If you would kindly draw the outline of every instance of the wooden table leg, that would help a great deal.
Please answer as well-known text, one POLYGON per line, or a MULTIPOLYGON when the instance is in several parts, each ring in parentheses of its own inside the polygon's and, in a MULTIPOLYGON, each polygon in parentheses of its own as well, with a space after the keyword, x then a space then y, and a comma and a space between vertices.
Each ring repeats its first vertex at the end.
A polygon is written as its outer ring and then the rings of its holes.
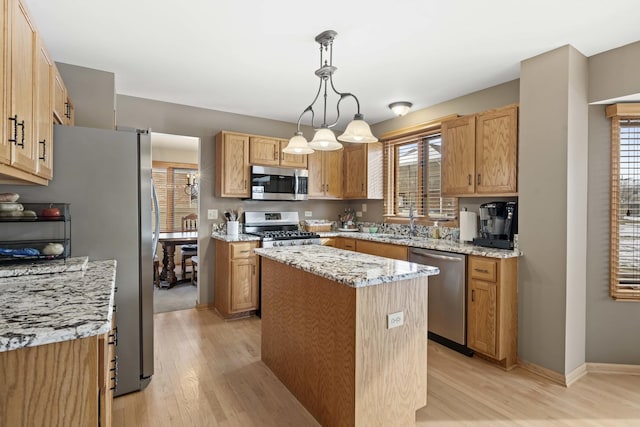
POLYGON ((166 273, 166 279, 169 284, 169 288, 173 286, 177 283, 177 278, 175 274, 175 261, 174 257, 175 253, 175 245, 167 242, 165 246, 166 252, 165 250, 165 255, 167 264, 166 273))

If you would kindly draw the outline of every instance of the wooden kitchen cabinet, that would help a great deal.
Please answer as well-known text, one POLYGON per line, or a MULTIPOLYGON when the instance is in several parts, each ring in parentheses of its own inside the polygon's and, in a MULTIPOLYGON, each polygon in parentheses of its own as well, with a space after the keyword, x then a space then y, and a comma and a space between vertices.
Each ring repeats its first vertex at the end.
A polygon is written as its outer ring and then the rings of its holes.
POLYGON ((517 258, 500 259, 477 256, 468 256, 467 323, 467 345, 483 357, 493 361, 508 370, 514 367, 517 360, 517 258))
POLYGON ((117 373, 117 360, 115 357, 115 346, 117 342, 115 330, 115 313, 112 318, 112 325, 110 333, 99 336, 98 347, 98 358, 99 378, 98 382, 99 396, 99 426, 112 426, 113 397, 117 373))
POLYGON ((447 196, 492 195, 517 195, 517 127, 518 109, 516 104, 444 122, 442 123, 442 193, 447 196))
POLYGON ((53 118, 56 124, 71 126, 74 126, 74 105, 57 67, 54 64, 54 79, 53 86, 54 84, 53 99, 54 97, 53 106, 53 118))
POLYGON ((343 150, 336 150, 334 151, 316 151, 308 156, 308 169, 309 173, 308 190, 308 199, 341 199, 343 186, 343 150))
POLYGON ((252 250, 258 247, 259 242, 255 241, 249 242, 227 242, 216 240, 216 256, 214 286, 214 306, 221 315, 226 318, 245 316, 258 309, 259 303, 259 289, 258 282, 259 258, 252 250))
POLYGON ((0 36, 0 43, 5 53, 0 60, 0 68, 2 75, 0 82, 5 101, 2 105, 4 124, 0 133, 0 180, 6 183, 28 183, 46 185, 53 175, 52 150, 52 128, 55 97, 52 87, 54 83, 53 63, 40 36, 37 31, 26 7, 22 0, 2 0, 1 17, 0 21, 3 26, 0 36))
POLYGON ((339 249, 349 250, 354 251, 356 251, 356 240, 352 238, 338 237, 337 237, 335 241, 335 247, 339 249))
POLYGON ((249 162, 253 165, 260 165, 278 167, 288 167, 305 169, 307 166, 307 155, 294 155, 281 152, 287 145, 289 141, 274 138, 258 136, 250 136, 250 157, 249 162))
POLYGON ((99 341, 107 337, 90 336, 90 337, 0 352, 0 371, 3 375, 0 391, 0 424, 4 426, 40 426, 44 425, 59 426, 110 426, 110 402, 108 397, 103 401, 100 396, 100 385, 103 380, 103 376, 108 367, 99 365, 105 359, 99 357, 100 346, 99 341), (98 421, 104 416, 103 421, 98 421))
POLYGON ((9 50, 9 65, 5 68, 9 73, 9 82, 5 88, 9 110, 7 115, 9 128, 8 133, 11 144, 10 165, 15 168, 35 175, 37 167, 34 132, 34 89, 35 83, 34 79, 36 43, 36 30, 26 8, 20 0, 9 0, 8 5, 8 20, 11 30, 7 33, 9 50))
POLYGON ((35 174, 50 181, 53 176, 53 115, 51 114, 53 107, 53 76, 54 65, 40 36, 38 38, 36 57, 35 114, 35 138, 37 142, 36 151, 37 169, 35 174))
POLYGON ((307 155, 300 155, 285 153, 282 150, 288 145, 289 141, 287 140, 279 140, 280 164, 281 167, 289 167, 303 169, 307 169, 308 165, 307 155))
POLYGON ((356 240, 355 245, 355 249, 357 252, 384 257, 387 258, 396 259, 406 261, 408 260, 408 246, 397 245, 385 243, 369 241, 367 240, 356 240))
POLYGON ((345 146, 343 156, 343 178, 344 182, 343 195, 344 199, 383 199, 383 154, 382 143, 370 143, 368 144, 350 144, 345 146))
POLYGON ((280 165, 280 142, 278 139, 265 137, 251 136, 249 139, 250 148, 249 149, 249 163, 253 165, 275 166, 276 167, 280 165))
POLYGON ((216 161, 215 194, 218 197, 225 197, 246 198, 250 197, 251 191, 249 153, 249 136, 244 134, 239 134, 223 131, 216 135, 216 161))

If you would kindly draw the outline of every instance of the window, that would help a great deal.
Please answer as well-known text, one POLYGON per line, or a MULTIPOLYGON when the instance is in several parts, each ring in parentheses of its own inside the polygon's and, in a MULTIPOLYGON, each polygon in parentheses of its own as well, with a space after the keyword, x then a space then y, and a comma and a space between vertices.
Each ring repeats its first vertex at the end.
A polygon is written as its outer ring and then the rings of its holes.
POLYGON ((610 240, 611 244, 610 253, 610 295, 615 299, 640 300, 640 104, 619 104, 606 107, 607 116, 612 118, 611 133, 611 193, 610 240))
POLYGON ((418 222, 427 225, 439 220, 442 225, 457 226, 458 198, 448 197, 443 197, 441 193, 441 151, 442 141, 439 124, 408 136, 398 136, 384 141, 385 190, 385 217, 388 222, 405 222, 413 205, 418 222))
POLYGON ((158 196, 160 219, 160 232, 167 232, 181 231, 181 218, 191 213, 197 213, 197 194, 192 193, 193 180, 197 173, 197 165, 178 163, 153 162, 152 175, 158 196), (189 182, 192 186, 186 186, 189 182))

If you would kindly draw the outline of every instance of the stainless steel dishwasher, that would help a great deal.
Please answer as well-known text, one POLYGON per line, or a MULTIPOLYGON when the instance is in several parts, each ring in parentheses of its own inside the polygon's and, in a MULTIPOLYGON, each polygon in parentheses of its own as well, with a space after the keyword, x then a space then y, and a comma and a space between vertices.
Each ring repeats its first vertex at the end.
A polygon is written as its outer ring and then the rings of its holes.
POLYGON ((439 268, 441 274, 429 277, 428 284, 428 324, 429 338, 469 356, 474 353, 466 345, 466 273, 467 255, 420 248, 409 248, 409 261, 421 264, 434 266, 439 268))

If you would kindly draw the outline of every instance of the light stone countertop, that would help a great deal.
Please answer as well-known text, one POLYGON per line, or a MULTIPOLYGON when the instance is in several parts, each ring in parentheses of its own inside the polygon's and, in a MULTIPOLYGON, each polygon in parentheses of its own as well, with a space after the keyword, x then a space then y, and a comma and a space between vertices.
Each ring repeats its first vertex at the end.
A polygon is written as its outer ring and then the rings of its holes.
POLYGON ((522 256, 522 253, 518 250, 507 250, 484 247, 457 241, 453 241, 442 239, 434 239, 417 236, 413 237, 409 236, 390 234, 383 234, 356 232, 321 232, 317 233, 323 238, 332 237, 342 237, 386 243, 427 249, 431 249, 470 255, 474 255, 497 258, 510 258, 522 256))
POLYGON ((237 235, 228 235, 223 232, 214 232, 211 234, 211 238, 228 242, 233 242, 256 241, 260 241, 260 237, 255 235, 240 233, 237 235))
POLYGON ((344 250, 318 245, 262 248, 255 249, 256 254, 331 280, 355 288, 394 282, 414 278, 439 274, 439 268, 429 266, 344 250))
POLYGON ((0 278, 0 337, 0 352, 88 337, 110 332, 114 299, 116 268, 116 260, 89 262, 85 271, 20 276, 8 278, 0 278))
POLYGON ((0 266, 0 278, 21 276, 28 275, 47 274, 80 271, 84 271, 88 263, 88 256, 82 257, 71 257, 66 260, 57 260, 17 263, 13 263, 0 266))

